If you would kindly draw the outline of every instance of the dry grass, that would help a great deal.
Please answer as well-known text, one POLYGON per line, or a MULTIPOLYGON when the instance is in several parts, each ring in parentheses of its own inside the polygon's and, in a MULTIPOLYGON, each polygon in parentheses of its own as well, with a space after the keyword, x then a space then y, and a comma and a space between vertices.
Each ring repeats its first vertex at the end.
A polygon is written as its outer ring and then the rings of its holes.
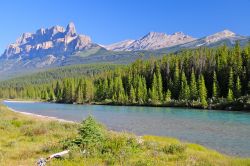
MULTIPOLYGON (((250 159, 236 158, 224 155, 196 144, 190 144, 181 142, 178 140, 173 138, 152 136, 144 136, 143 138, 144 142, 137 148, 133 148, 123 143, 131 135, 122 133, 109 132, 109 140, 105 146, 111 151, 107 153, 95 156, 85 157, 80 154, 77 148, 76 149, 72 149, 70 155, 63 160, 54 159, 47 164, 53 166, 64 165, 68 166, 89 165, 134 165, 138 166, 151 165, 155 166, 166 165, 193 165, 202 166, 217 165, 219 166, 250 165, 250 159)), ((77 134, 78 124, 62 122, 41 118, 24 115, 10 111, 4 106, 0 105, 0 158, 0 166, 9 166, 22 165, 24 166, 35 165, 36 161, 41 157, 46 157, 55 152, 63 150, 61 140, 68 138, 74 138, 77 134)))

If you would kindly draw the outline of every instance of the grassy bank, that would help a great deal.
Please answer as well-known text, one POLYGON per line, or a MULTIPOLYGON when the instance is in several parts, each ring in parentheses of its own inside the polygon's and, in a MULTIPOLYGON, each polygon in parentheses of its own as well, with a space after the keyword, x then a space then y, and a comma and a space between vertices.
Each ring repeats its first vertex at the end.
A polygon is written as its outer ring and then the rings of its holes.
POLYGON ((150 136, 143 136, 142 139, 132 134, 109 131, 102 127, 96 131, 101 133, 98 137, 101 135, 103 139, 93 146, 86 146, 86 140, 96 140, 92 135, 86 137, 86 133, 79 132, 79 127, 86 128, 80 124, 68 123, 37 117, 24 115, 10 111, 4 106, 0 105, 0 134, 0 165, 6 166, 13 165, 34 165, 39 158, 43 157, 45 158, 54 153, 64 150, 66 148, 71 150, 70 154, 63 159, 53 159, 46 164, 51 165, 135 165, 218 165, 250 165, 250 159, 237 158, 224 155, 196 144, 185 143, 173 138, 150 136), (87 153, 83 153, 83 149, 88 149, 87 153))

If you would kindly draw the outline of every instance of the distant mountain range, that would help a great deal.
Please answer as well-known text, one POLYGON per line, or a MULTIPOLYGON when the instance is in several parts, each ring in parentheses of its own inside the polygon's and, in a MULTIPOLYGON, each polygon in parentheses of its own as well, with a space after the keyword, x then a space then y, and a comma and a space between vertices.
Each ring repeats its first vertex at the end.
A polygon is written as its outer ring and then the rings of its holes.
POLYGON ((126 40, 106 46, 92 42, 90 36, 77 34, 75 26, 73 23, 69 23, 66 28, 59 26, 54 26, 50 28, 43 28, 39 29, 34 33, 25 33, 13 43, 9 45, 0 57, 0 73, 1 77, 5 77, 11 75, 33 71, 33 72, 44 69, 75 64, 82 64, 106 62, 117 63, 127 63, 133 61, 143 53, 146 59, 151 54, 158 56, 173 51, 178 51, 182 49, 195 48, 203 46, 210 47, 215 47, 224 44, 230 46, 234 45, 237 40, 242 45, 246 44, 250 39, 250 37, 236 34, 228 30, 216 33, 212 35, 197 39, 185 34, 181 32, 177 32, 171 35, 168 35, 164 33, 155 32, 151 32, 139 39, 133 40, 126 40))
POLYGON ((185 33, 179 32, 175 33, 171 35, 168 35, 164 33, 155 32, 151 32, 149 33, 143 37, 137 40, 127 40, 117 43, 109 45, 105 47, 107 50, 118 51, 130 51, 149 50, 155 50, 168 47, 175 46, 181 44, 187 43, 188 42, 196 40, 190 36, 183 34, 185 33))

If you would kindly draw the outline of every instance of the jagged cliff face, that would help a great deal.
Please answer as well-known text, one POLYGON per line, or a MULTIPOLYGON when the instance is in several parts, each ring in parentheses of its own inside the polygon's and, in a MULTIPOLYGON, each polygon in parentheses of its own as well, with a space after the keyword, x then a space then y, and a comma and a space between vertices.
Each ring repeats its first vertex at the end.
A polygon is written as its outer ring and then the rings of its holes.
POLYGON ((60 26, 56 26, 46 29, 42 28, 36 31, 36 33, 25 33, 18 39, 17 39, 15 43, 9 45, 3 54, 2 58, 10 59, 15 58, 22 58, 36 56, 43 56, 54 55, 52 56, 61 55, 69 55, 77 51, 93 48, 91 47, 98 47, 98 45, 91 42, 90 37, 85 35, 77 35, 75 27, 73 23, 69 23, 66 29, 60 26))
POLYGON ((106 45, 106 49, 116 51, 129 51, 148 50, 155 50, 163 48, 170 47, 181 44, 189 42, 195 40, 195 38, 190 37, 192 36, 185 35, 185 34, 181 32, 177 32, 171 35, 168 35, 164 33, 155 32, 151 32, 149 33, 143 37, 137 40, 129 40, 117 43, 107 46, 106 45))

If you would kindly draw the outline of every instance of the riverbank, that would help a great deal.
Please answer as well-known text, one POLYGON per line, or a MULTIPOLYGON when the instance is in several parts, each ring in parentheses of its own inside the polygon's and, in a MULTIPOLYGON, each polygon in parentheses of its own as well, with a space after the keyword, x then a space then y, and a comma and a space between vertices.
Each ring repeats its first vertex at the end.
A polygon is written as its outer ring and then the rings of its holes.
MULTIPOLYGON (((59 121, 45 117, 46 118, 32 115, 25 115, 10 111, 7 107, 0 105, 0 129, 1 133, 0 150, 0 161, 1 165, 32 165, 41 157, 46 157, 52 154, 63 150, 62 141, 77 136, 77 129, 80 125, 76 123, 70 123, 59 121)), ((196 144, 185 143, 173 138, 150 136, 143 136, 144 143, 141 146, 137 147, 135 151, 130 149, 130 145, 123 146, 111 156, 100 155, 101 156, 85 157, 81 156, 80 152, 78 153, 75 152, 64 160, 51 160, 49 165, 77 165, 81 164, 88 165, 104 165, 112 161, 108 160, 112 157, 113 164, 118 165, 126 164, 133 165, 183 165, 246 165, 250 164, 250 159, 239 158, 223 155, 217 152, 196 144)), ((114 133, 119 137, 115 137, 116 143, 120 142, 120 136, 125 135, 123 134, 109 131, 111 136, 114 133)))
MULTIPOLYGON (((203 107, 200 102, 194 101, 185 101, 172 100, 166 103, 147 103, 142 104, 136 103, 133 104, 129 103, 120 103, 109 101, 97 102, 85 103, 78 104, 80 105, 100 105, 119 106, 136 106, 155 107, 165 107, 182 108, 186 108, 190 109, 194 108, 195 109, 208 110, 212 110, 233 111, 240 111, 249 112, 250 110, 250 96, 244 96, 242 97, 237 99, 231 102, 227 102, 225 99, 220 99, 220 102, 214 103, 208 103, 208 107, 203 107)), ((46 102, 64 104, 77 104, 79 103, 67 103, 51 101, 39 100, 10 99, 6 99, 5 102, 22 102, 26 103, 41 102, 46 102)))

